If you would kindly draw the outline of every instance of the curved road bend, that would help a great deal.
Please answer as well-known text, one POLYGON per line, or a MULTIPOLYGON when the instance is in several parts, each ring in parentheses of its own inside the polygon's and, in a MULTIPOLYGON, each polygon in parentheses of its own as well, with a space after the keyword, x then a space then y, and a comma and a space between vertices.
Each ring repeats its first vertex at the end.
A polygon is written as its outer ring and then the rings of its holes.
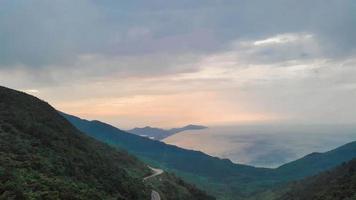
POLYGON ((153 190, 152 191, 151 196, 151 200, 161 200, 159 193, 153 190))
MULTIPOLYGON (((164 171, 161 169, 153 168, 149 166, 147 167, 150 168, 152 170, 153 174, 144 178, 143 177, 143 181, 145 181, 152 178, 162 174, 164 171)), ((159 193, 156 191, 152 190, 151 195, 151 200, 161 200, 159 193)))
POLYGON ((164 171, 161 169, 153 168, 149 166, 147 166, 148 168, 152 170, 153 174, 144 178, 143 177, 143 181, 145 181, 149 179, 157 176, 162 174, 164 171))

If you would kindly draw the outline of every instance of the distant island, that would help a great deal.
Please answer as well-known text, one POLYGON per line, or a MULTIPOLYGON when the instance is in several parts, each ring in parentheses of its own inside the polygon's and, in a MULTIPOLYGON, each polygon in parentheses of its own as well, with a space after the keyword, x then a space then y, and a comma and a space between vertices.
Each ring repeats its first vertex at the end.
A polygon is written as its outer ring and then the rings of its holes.
POLYGON ((147 126, 142 128, 136 128, 129 130, 127 130, 127 132, 144 137, 147 137, 151 139, 158 140, 162 140, 173 135, 178 133, 181 132, 189 130, 200 130, 209 128, 204 126, 198 125, 193 125, 191 124, 186 126, 178 128, 166 129, 159 128, 147 126))

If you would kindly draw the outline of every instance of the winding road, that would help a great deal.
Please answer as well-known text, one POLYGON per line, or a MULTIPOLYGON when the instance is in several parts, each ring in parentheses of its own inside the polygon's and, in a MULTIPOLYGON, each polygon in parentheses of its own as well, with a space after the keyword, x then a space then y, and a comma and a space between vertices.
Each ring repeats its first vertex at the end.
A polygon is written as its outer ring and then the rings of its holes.
POLYGON ((162 174, 164 171, 161 169, 153 168, 149 166, 147 167, 152 170, 153 174, 144 178, 143 181, 145 181, 149 179, 157 176, 162 174))
POLYGON ((153 190, 152 191, 151 196, 151 200, 161 200, 159 193, 153 190))
MULTIPOLYGON (((147 167, 150 168, 152 170, 153 174, 144 178, 143 177, 143 181, 147 181, 147 180, 162 174, 163 173, 165 172, 161 169, 153 168, 149 166, 147 167)), ((158 192, 154 190, 152 190, 151 195, 151 200, 161 200, 160 196, 158 192)))

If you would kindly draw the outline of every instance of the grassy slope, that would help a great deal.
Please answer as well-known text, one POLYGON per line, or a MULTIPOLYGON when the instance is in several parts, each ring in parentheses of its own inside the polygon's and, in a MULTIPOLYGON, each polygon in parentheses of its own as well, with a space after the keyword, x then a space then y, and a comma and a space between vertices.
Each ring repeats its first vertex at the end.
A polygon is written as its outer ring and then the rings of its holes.
POLYGON ((162 199, 178 200, 210 198, 200 191, 191 186, 177 180, 163 177, 162 181, 169 181, 173 184, 168 187, 162 186, 158 187, 153 183, 143 183, 141 179, 151 173, 144 163, 124 151, 120 151, 93 139, 81 133, 75 128, 53 108, 46 103, 34 97, 6 88, 0 87, 0 199, 130 199, 134 200, 149 199, 152 188, 157 188, 161 191, 174 196, 162 199), (174 192, 183 192, 178 194, 174 192))

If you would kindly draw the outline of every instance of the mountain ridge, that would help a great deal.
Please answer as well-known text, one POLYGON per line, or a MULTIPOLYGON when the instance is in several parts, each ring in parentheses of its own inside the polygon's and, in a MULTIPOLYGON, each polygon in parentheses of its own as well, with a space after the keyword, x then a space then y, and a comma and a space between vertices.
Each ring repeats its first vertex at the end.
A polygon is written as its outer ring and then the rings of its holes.
POLYGON ((152 139, 158 140, 162 140, 173 135, 184 131, 191 130, 199 130, 208 128, 209 127, 198 125, 191 124, 178 128, 165 129, 148 126, 140 128, 138 127, 132 128, 134 129, 126 130, 126 131, 133 134, 138 135, 152 139))
POLYGON ((124 151, 110 146, 84 134, 77 129, 53 108, 48 103, 30 95, 0 86, 0 199, 61 199, 84 200, 108 199, 127 200, 139 200, 150 199, 151 189, 160 192, 164 200, 170 199, 181 200, 189 199, 194 200, 198 199, 203 200, 213 198, 171 174, 167 173, 160 175, 159 182, 143 182, 143 178, 151 174, 151 170, 141 161, 124 151))
POLYGON ((329 200, 347 200, 356 199, 356 159, 350 160, 352 161, 345 162, 330 170, 328 170, 319 174, 288 185, 288 188, 286 192, 277 199, 279 200, 302 200, 307 199, 314 200, 318 199, 329 200))
POLYGON ((272 189, 256 195, 248 199, 249 200, 317 200, 351 200, 356 199, 356 159, 343 163, 333 168, 313 176, 308 177, 301 180, 292 182, 288 184, 272 189))
POLYGON ((293 176, 300 178, 307 177, 305 176, 313 175, 318 173, 335 167, 341 163, 346 162, 356 157, 356 141, 354 141, 343 145, 337 148, 322 153, 318 152, 314 152, 307 155, 301 158, 283 165, 275 169, 277 171, 285 176, 288 176, 286 172, 294 171, 293 176), (308 166, 309 170, 305 170, 304 166, 308 166))
MULTIPOLYGON (((304 165, 299 168, 300 173, 294 173, 293 168, 286 167, 282 167, 274 169, 262 168, 258 168, 251 166, 232 163, 230 160, 213 157, 201 152, 183 149, 157 141, 131 134, 105 123, 101 122, 99 126, 86 120, 82 120, 76 116, 66 115, 67 119, 77 126, 77 128, 90 135, 108 143, 113 146, 126 149, 131 153, 154 165, 177 174, 189 182, 193 183, 201 188, 222 199, 236 199, 236 194, 242 197, 237 199, 243 199, 251 194, 265 190, 280 184, 310 176, 333 167, 338 163, 343 161, 338 160, 317 170, 309 170, 308 166, 304 165)), ((348 152, 351 150, 342 146, 336 153, 346 155, 345 160, 356 157, 356 151, 348 152)), ((318 159, 313 160, 318 167, 318 159)), ((318 155, 324 153, 314 153, 310 155, 318 155)), ((356 144, 351 143, 352 148, 356 144)), ((295 161, 301 160, 302 158, 295 161)))

